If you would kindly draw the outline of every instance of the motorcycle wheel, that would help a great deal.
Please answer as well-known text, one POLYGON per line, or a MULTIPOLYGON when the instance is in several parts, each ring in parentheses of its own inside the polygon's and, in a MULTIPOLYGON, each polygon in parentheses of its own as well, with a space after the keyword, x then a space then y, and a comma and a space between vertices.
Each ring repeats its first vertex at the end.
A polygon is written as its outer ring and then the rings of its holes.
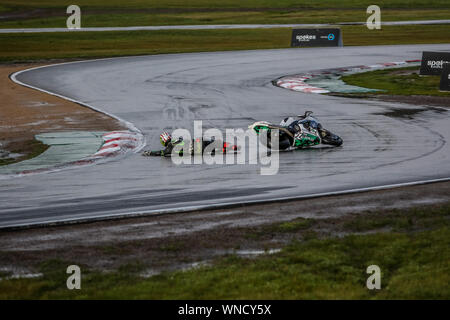
MULTIPOLYGON (((277 134, 279 141, 278 150, 284 150, 289 148, 292 144, 291 140, 289 138, 286 133, 282 132, 280 132, 277 134)), ((272 149, 271 140, 271 134, 274 132, 269 132, 267 136, 267 143, 266 147, 269 149, 272 149)))
POLYGON ((321 130, 323 130, 325 134, 322 134, 322 144, 326 144, 336 146, 341 146, 343 143, 343 139, 338 136, 334 134, 327 130, 323 129, 321 130))

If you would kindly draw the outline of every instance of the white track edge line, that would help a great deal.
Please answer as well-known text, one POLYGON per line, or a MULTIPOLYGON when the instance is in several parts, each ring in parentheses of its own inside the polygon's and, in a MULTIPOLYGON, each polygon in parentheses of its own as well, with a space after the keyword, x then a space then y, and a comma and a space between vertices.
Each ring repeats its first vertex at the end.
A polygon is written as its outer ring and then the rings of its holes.
POLYGON ((330 196, 335 196, 373 191, 385 190, 394 188, 403 187, 433 183, 450 181, 450 177, 442 178, 426 180, 421 180, 403 183, 392 184, 361 188, 349 189, 345 190, 311 194, 307 195, 288 197, 282 197, 270 199, 229 202, 219 204, 215 204, 191 206, 186 206, 177 208, 165 209, 159 209, 139 211, 134 211, 126 213, 118 213, 106 216, 100 215, 88 217, 51 220, 41 222, 29 223, 22 223, 5 226, 0 226, 0 230, 19 229, 60 225, 65 225, 89 222, 104 221, 128 218, 132 218, 154 216, 187 212, 196 211, 212 210, 242 205, 252 205, 288 201, 302 200, 330 196))
MULTIPOLYGON (((327 23, 291 24, 236 24, 192 25, 175 25, 165 26, 161 25, 151 26, 137 26, 115 27, 88 27, 77 29, 70 29, 62 27, 50 28, 0 28, 0 34, 33 33, 68 32, 99 32, 132 31, 145 31, 198 30, 215 30, 250 29, 262 29, 285 28, 311 28, 332 27, 336 27, 358 25, 366 25, 366 22, 342 22, 338 23, 327 23)), ((417 25, 425 25, 446 24, 450 23, 450 19, 439 19, 437 20, 423 20, 391 21, 381 22, 381 25, 392 26, 417 25)))
MULTIPOLYGON (((17 76, 23 73, 39 69, 70 64, 79 63, 83 63, 95 61, 100 61, 114 59, 116 58, 101 58, 103 59, 98 59, 78 61, 67 62, 35 67, 23 70, 17 71, 10 75, 10 79, 17 84, 42 92, 55 96, 80 105, 104 114, 112 118, 117 120, 124 125, 130 130, 141 135, 142 137, 140 144, 134 151, 135 154, 144 148, 146 144, 146 140, 140 129, 137 128, 134 124, 115 115, 111 113, 105 111, 90 104, 59 94, 31 85, 24 83, 16 78, 17 76)), ((126 57, 117 57, 120 58, 128 58, 126 57)))

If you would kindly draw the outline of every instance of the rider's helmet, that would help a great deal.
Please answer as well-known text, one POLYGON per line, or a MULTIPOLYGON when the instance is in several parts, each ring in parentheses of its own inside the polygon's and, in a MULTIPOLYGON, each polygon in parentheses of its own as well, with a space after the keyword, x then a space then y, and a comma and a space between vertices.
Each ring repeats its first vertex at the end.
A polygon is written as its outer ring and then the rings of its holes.
POLYGON ((165 147, 170 143, 172 138, 170 134, 164 131, 160 136, 160 140, 161 144, 165 147))

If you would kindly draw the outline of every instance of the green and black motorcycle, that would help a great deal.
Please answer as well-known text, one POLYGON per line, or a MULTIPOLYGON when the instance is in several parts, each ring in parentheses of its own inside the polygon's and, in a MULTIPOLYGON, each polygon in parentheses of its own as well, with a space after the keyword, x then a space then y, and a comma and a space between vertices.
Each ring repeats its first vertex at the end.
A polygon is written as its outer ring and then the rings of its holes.
POLYGON ((312 117, 312 111, 306 111, 304 115, 297 116, 297 119, 290 117, 284 119, 278 126, 264 121, 257 121, 248 127, 254 131, 259 135, 263 133, 267 134, 267 147, 272 149, 271 142, 272 135, 276 134, 278 139, 278 150, 285 150, 311 147, 321 144, 335 146, 340 146, 344 143, 340 137, 325 129, 316 118, 312 117))

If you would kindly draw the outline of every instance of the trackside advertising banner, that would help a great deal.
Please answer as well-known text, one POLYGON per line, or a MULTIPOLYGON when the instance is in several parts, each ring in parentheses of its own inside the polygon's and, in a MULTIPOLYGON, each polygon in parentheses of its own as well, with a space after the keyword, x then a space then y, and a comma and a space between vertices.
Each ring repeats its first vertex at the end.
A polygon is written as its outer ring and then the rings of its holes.
POLYGON ((450 63, 446 63, 443 68, 441 76, 440 85, 440 90, 443 91, 450 91, 450 63))
POLYGON ((342 46, 342 39, 341 30, 337 28, 326 28, 314 29, 308 28, 310 29, 293 29, 292 33, 291 46, 294 47, 325 47, 342 46))
POLYGON ((440 75, 443 69, 443 67, 446 63, 450 63, 450 52, 423 52, 420 71, 420 75, 440 75))

